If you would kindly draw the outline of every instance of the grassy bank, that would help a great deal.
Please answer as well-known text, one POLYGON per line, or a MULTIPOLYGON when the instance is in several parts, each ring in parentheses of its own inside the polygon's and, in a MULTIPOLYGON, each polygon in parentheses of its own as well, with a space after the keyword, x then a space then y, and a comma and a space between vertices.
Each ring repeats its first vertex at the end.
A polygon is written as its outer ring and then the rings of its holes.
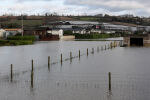
POLYGON ((21 37, 23 36, 9 36, 8 35, 7 40, 26 40, 35 41, 35 36, 26 36, 28 35, 21 37))
POLYGON ((0 40, 0 46, 11 46, 24 45, 29 45, 33 44, 35 40, 35 36, 22 36, 24 37, 20 36, 10 36, 6 39, 8 40, 0 40))
POLYGON ((28 45, 33 44, 33 41, 29 40, 0 40, 0 46, 11 46, 24 45, 28 45))

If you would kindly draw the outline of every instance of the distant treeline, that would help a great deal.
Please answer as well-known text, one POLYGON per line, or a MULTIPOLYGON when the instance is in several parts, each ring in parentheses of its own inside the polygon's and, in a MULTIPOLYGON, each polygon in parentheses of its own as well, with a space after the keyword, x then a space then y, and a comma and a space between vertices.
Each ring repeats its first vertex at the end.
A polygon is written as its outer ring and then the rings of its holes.
POLYGON ((147 26, 150 25, 150 18, 148 17, 142 17, 134 16, 130 17, 114 16, 107 15, 107 14, 103 16, 78 16, 66 15, 68 16, 61 15, 61 16, 56 14, 50 15, 52 14, 45 13, 45 15, 41 16, 36 15, 32 16, 25 15, 21 16, 0 16, 0 22, 2 29, 3 27, 6 28, 12 28, 21 27, 21 21, 23 17, 25 25, 25 26, 39 26, 45 24, 43 25, 50 23, 48 22, 61 21, 73 20, 80 21, 89 21, 106 22, 111 22, 109 23, 115 22, 128 23, 130 24, 143 25, 147 26), (32 25, 31 24, 30 22, 32 22, 32 25))
POLYGON ((120 37, 120 35, 118 34, 75 34, 75 38, 78 39, 100 39, 107 38, 120 37))

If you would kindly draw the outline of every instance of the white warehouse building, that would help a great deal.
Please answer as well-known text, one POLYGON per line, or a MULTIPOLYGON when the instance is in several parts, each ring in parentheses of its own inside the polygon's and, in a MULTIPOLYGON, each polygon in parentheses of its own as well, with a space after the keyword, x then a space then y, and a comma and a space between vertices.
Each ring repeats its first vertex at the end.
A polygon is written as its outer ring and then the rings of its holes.
POLYGON ((61 29, 51 29, 53 30, 48 30, 47 33, 54 35, 59 35, 59 37, 60 39, 63 35, 64 31, 61 29))

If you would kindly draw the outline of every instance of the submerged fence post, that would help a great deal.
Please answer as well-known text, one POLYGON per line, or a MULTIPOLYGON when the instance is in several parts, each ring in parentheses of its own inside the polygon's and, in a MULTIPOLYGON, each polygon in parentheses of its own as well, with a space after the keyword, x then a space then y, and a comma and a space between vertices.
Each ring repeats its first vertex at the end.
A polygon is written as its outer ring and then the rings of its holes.
POLYGON ((72 52, 70 52, 70 62, 72 62, 72 52))
POLYGON ((34 81, 33 83, 34 79, 34 73, 35 72, 31 71, 31 88, 35 87, 34 86, 34 81))
POLYGON ((62 52, 61 54, 61 66, 63 61, 62 58, 63 60, 62 56, 62 52))
POLYGON ((31 74, 31 88, 33 88, 33 84, 34 76, 34 67, 33 58, 32 60, 31 64, 32 62, 31 74))
POLYGON ((111 44, 111 50, 113 46, 113 45, 112 41, 111 44))
POLYGON ((11 83, 13 80, 13 65, 11 63, 11 69, 10 73, 11 83))
POLYGON ((109 91, 111 91, 111 72, 109 72, 108 74, 109 80, 108 78, 109 84, 109 91))
POLYGON ((79 51, 79 60, 80 58, 80 49, 79 51))
POLYGON ((87 49, 87 57, 88 55, 88 47, 87 49))
POLYGON ((99 45, 97 48, 97 52, 99 52, 99 45))
POLYGON ((31 71, 34 71, 34 65, 33 61, 34 62, 32 58, 32 62, 31 63, 32 63, 32 67, 31 71))
POLYGON ((94 54, 94 48, 92 48, 92 54, 94 54))
POLYGON ((62 54, 61 52, 60 58, 61 64, 63 60, 62 59, 62 54))
POLYGON ((114 49, 115 47, 115 40, 114 42, 114 49))
POLYGON ((48 69, 50 69, 50 56, 48 56, 48 69))

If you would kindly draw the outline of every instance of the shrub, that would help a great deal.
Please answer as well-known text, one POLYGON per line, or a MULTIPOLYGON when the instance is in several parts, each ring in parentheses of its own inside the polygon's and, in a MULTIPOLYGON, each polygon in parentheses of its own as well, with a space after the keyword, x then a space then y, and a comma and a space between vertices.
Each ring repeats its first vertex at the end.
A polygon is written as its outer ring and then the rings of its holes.
POLYGON ((7 40, 30 40, 35 41, 36 37, 35 39, 35 36, 22 36, 24 37, 20 36, 9 36, 8 35, 7 40))

